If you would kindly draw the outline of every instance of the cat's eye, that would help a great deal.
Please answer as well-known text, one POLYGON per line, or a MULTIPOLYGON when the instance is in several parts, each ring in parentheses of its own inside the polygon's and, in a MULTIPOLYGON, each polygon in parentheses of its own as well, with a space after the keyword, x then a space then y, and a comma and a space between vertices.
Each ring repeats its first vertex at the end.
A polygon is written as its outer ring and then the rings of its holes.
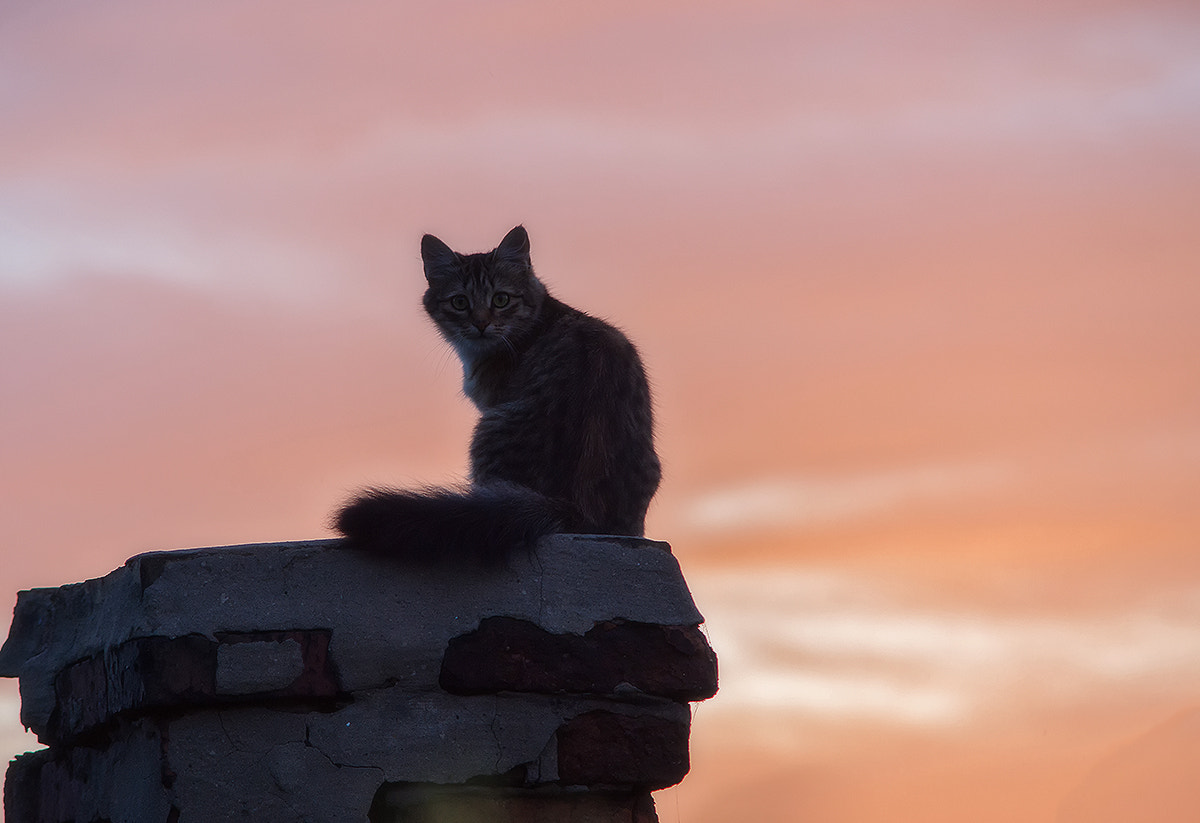
POLYGON ((493 295, 491 303, 494 308, 503 308, 509 304, 510 300, 510 294, 503 292, 498 292, 493 295))
POLYGON ((452 308, 458 311, 465 311, 469 305, 469 299, 464 295, 454 295, 449 301, 452 308))

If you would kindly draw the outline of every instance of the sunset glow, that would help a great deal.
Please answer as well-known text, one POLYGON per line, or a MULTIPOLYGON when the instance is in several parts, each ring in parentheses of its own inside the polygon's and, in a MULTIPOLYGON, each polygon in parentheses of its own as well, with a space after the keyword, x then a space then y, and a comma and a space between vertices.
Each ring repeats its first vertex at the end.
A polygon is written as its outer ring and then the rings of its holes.
MULTIPOLYGON (((329 512, 361 485, 447 482, 463 476, 472 417, 456 361, 421 312, 420 236, 429 230, 463 252, 490 248, 518 222, 530 229, 534 267, 561 300, 619 324, 639 346, 655 386, 664 482, 649 515, 648 536, 671 542, 721 662, 721 692, 695 709, 692 774, 656 798, 663 823, 930 821, 1103 823, 1200 820, 1194 772, 1200 735, 1200 7, 1180 2, 701 2, 334 4, 263 2, 48 4, 17 1, 0 10, 0 521, 0 595, 100 576, 142 550, 328 536, 329 512)), ((18 725, 16 683, 0 680, 0 754, 37 745, 18 725)))

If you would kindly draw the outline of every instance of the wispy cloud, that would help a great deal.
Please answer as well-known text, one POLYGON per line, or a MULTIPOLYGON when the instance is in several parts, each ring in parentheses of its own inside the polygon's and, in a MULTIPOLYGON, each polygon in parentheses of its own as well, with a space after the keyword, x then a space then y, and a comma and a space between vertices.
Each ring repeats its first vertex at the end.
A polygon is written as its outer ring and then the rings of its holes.
POLYGON ((45 208, 41 198, 23 201, 11 192, 0 198, 0 225, 7 227, 0 235, 0 287, 28 287, 53 283, 64 278, 94 275, 111 275, 145 277, 193 287, 216 287, 238 295, 268 295, 282 302, 313 302, 326 297, 338 283, 337 273, 348 267, 339 264, 337 251, 294 237, 274 237, 263 228, 249 231, 230 222, 218 223, 194 221, 175 211, 178 204, 166 198, 157 202, 131 203, 119 197, 85 206, 75 203, 67 214, 63 208, 45 208))
POLYGON ((1012 478, 1014 470, 1001 463, 921 466, 833 476, 808 476, 762 479, 700 495, 687 508, 686 521, 690 526, 710 532, 742 529, 826 524, 860 516, 876 514, 913 502, 955 498, 1000 486, 1012 478))
POLYGON ((721 690, 713 708, 744 712, 787 713, 814 718, 938 726, 969 723, 998 713, 1028 715, 1124 693, 1150 695, 1173 683, 1180 693, 1193 692, 1200 675, 1200 590, 1192 588, 1141 600, 1134 598, 1082 614, 1050 615, 1010 610, 999 613, 940 605, 934 600, 921 601, 896 587, 844 573, 778 570, 692 575, 691 584, 721 662, 721 690))

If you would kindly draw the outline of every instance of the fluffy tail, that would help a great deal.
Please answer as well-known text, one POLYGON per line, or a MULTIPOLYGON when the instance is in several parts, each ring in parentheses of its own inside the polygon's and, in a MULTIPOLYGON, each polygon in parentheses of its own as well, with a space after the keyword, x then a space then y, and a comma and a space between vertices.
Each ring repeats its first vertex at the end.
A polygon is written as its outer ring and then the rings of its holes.
POLYGON ((420 564, 449 564, 472 562, 496 566, 518 551, 530 549, 541 536, 561 531, 570 518, 569 506, 514 484, 490 484, 459 489, 430 488, 418 491, 377 488, 365 490, 336 513, 332 526, 345 537, 345 547, 420 564))

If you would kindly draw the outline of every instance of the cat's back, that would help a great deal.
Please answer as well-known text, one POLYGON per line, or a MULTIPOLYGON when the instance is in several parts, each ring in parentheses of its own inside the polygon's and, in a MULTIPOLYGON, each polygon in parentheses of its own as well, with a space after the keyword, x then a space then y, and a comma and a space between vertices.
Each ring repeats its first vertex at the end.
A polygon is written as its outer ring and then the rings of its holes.
POLYGON ((523 360, 525 389, 566 390, 577 397, 580 391, 590 395, 602 392, 623 389, 645 391, 645 398, 625 398, 649 404, 649 396, 644 368, 636 347, 622 331, 609 323, 552 298, 547 298, 545 325, 523 360))
POLYGON ((646 510, 662 475, 654 444, 652 404, 648 382, 636 348, 624 333, 609 323, 554 300, 537 337, 523 353, 510 388, 509 400, 486 410, 478 422, 470 453, 476 482, 498 479, 529 487, 550 498, 570 502, 574 515, 562 524, 567 530, 618 534, 643 534, 646 510))

